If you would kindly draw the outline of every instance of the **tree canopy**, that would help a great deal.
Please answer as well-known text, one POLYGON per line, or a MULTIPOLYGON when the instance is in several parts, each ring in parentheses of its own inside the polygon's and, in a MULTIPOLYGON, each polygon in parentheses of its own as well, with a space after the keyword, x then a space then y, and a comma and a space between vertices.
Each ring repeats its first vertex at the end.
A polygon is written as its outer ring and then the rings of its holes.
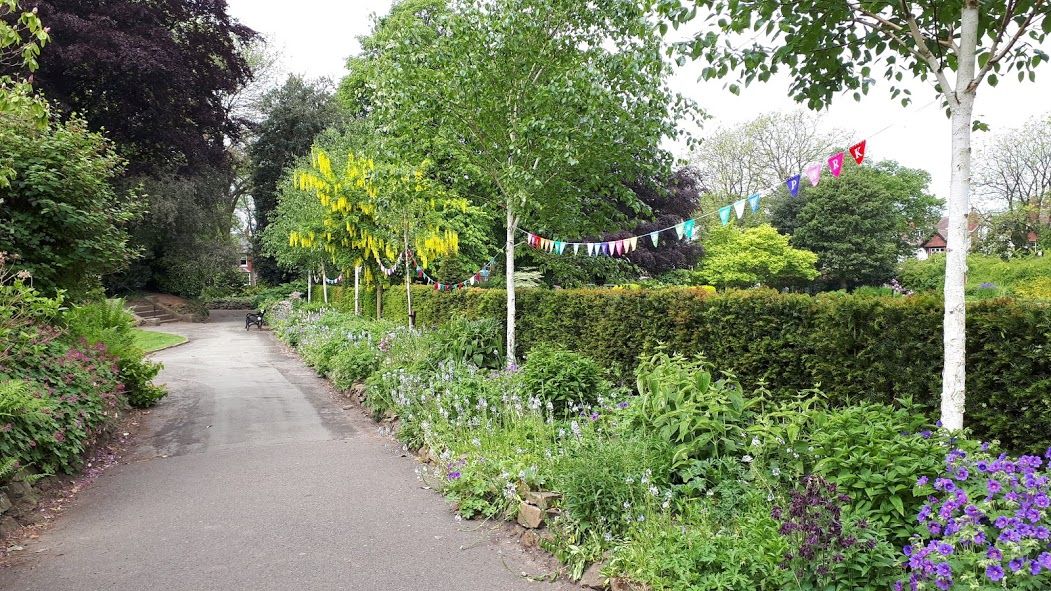
POLYGON ((92 0, 33 0, 25 4, 36 8, 54 40, 40 57, 34 85, 64 112, 78 112, 94 130, 104 129, 129 161, 132 172, 169 167, 173 160, 188 169, 204 165, 215 165, 224 159, 224 139, 239 132, 239 126, 230 117, 222 99, 249 80, 252 74, 241 49, 256 34, 229 16, 226 0, 191 2, 184 0, 114 0, 100 3, 92 0))
POLYGON ((939 216, 940 201, 926 192, 930 176, 924 171, 906 168, 891 162, 881 162, 873 165, 857 166, 852 163, 846 167, 839 179, 803 189, 799 197, 785 200, 773 213, 774 222, 783 232, 791 228, 793 245, 813 251, 818 257, 818 267, 826 281, 832 285, 844 288, 862 285, 879 285, 893 278, 900 258, 911 254, 918 243, 930 235, 939 216))
POLYGON ((798 285, 816 278, 819 273, 815 266, 818 256, 812 252, 790 246, 789 237, 781 234, 772 226, 764 225, 743 229, 735 225, 728 225, 714 229, 707 233, 705 240, 706 253, 700 269, 700 274, 706 282, 719 288, 734 287, 746 288, 760 285, 778 288, 798 285))

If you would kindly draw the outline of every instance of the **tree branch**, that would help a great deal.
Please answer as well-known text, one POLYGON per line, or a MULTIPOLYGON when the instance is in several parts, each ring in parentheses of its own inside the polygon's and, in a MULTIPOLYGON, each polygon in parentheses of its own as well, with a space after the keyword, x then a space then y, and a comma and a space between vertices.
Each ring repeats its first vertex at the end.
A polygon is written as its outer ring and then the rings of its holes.
POLYGON ((1046 0, 1036 0, 1031 11, 1009 42, 997 54, 996 51, 999 43, 1002 39, 1014 9, 1014 2, 1005 10, 1004 21, 990 51, 993 55, 986 64, 978 73, 968 86, 968 91, 974 91, 992 68, 1006 57, 1029 27, 1040 12, 1040 8, 1045 4, 1046 0))

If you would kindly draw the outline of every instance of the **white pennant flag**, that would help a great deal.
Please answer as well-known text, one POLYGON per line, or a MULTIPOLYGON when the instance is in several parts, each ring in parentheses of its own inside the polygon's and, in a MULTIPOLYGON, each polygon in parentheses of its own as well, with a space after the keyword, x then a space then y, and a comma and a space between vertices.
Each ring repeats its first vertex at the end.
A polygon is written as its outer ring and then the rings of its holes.
POLYGON ((578 254, 580 246, 580 243, 573 243, 573 254, 576 255, 578 254))
POLYGON ((742 198, 742 200, 737 201, 733 204, 736 215, 738 219, 742 218, 745 210, 746 200, 742 198))
POLYGON ((650 233, 650 238, 654 247, 658 246, 659 237, 659 233, 660 232, 657 231, 650 233))
POLYGON ((683 237, 685 228, 685 222, 681 222, 675 226, 675 230, 678 237, 680 240, 683 237))
POLYGON ((627 252, 631 252, 637 249, 638 237, 634 236, 626 241, 628 246, 627 252))
POLYGON ((586 244, 588 255, 589 256, 593 256, 594 250, 594 243, 588 243, 586 244))

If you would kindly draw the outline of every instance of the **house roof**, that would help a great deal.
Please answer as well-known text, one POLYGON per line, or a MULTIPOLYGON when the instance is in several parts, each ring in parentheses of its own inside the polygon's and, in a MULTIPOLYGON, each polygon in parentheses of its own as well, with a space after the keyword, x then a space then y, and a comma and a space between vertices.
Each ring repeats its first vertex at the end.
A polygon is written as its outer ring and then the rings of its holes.
MULTIPOLYGON (((925 242, 920 246, 923 248, 944 248, 947 244, 949 218, 945 215, 939 221, 936 227, 936 232, 925 242)), ((972 211, 968 218, 968 232, 973 233, 980 227, 980 219, 976 212, 972 211)))

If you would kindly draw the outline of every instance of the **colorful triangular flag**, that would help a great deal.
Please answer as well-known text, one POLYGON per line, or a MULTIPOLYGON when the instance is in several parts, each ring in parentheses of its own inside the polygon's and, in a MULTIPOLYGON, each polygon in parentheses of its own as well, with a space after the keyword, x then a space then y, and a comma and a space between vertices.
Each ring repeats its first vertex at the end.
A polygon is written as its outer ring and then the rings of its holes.
POLYGON ((658 247, 659 237, 659 231, 655 231, 650 233, 650 238, 654 247, 658 247))
POLYGON ((849 152, 858 165, 861 165, 865 157, 866 141, 867 140, 863 140, 858 143, 854 145, 849 148, 849 152))
POLYGON ((637 249, 638 241, 638 237, 631 237, 628 241, 629 249, 628 247, 628 252, 631 252, 637 249))
POLYGON ((839 177, 842 171, 845 155, 842 151, 829 158, 828 163, 831 171, 834 177, 839 177))
POLYGON ((729 223, 732 211, 734 206, 728 205, 719 209, 719 215, 721 222, 725 225, 729 223))
POLYGON ((578 254, 581 244, 579 243, 573 243, 573 254, 576 255, 578 254))
POLYGON ((695 219, 689 219, 684 222, 684 235, 687 240, 694 240, 695 219))
POLYGON ((733 207, 737 217, 737 219, 743 218, 746 202, 744 198, 733 203, 733 207))
POLYGON ((685 222, 681 222, 674 227, 674 228, 679 239, 683 239, 685 228, 685 222))
POLYGON ((794 176, 786 179, 786 184, 789 190, 792 197, 797 197, 799 192, 800 187, 801 175, 798 174, 794 176))
POLYGON ((761 193, 756 193, 748 197, 748 202, 753 212, 757 212, 759 207, 759 203, 761 198, 761 193))
POLYGON ((807 165, 805 172, 812 186, 817 186, 820 180, 822 168, 821 163, 812 163, 807 165))

